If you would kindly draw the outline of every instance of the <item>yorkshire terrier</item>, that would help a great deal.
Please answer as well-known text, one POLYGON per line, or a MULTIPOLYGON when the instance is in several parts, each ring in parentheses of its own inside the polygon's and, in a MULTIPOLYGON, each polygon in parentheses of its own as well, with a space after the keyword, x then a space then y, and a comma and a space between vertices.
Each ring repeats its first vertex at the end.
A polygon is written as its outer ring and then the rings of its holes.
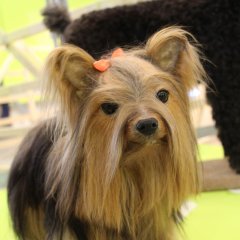
POLYGON ((196 141, 190 119, 188 91, 199 81, 203 80, 206 75, 201 63, 195 39, 189 33, 178 27, 168 27, 154 34, 143 47, 131 49, 117 49, 97 61, 82 49, 69 45, 57 48, 50 54, 46 66, 46 71, 48 78, 47 93, 59 102, 59 111, 55 118, 39 125, 26 136, 12 165, 8 185, 8 199, 14 230, 20 239, 29 240, 72 240, 177 240, 179 220, 179 210, 182 204, 188 197, 197 193, 199 188, 196 141))

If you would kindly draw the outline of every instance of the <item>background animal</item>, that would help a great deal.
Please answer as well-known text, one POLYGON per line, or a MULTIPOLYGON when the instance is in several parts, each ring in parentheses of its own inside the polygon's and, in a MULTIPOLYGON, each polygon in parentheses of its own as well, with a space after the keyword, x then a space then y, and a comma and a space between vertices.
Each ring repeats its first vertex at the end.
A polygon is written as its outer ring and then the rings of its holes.
POLYGON ((216 1, 206 0, 197 0, 193 1, 183 0, 160 0, 143 2, 128 6, 121 6, 110 9, 96 11, 86 14, 71 22, 67 12, 63 9, 54 8, 48 8, 43 11, 44 21, 48 28, 52 31, 62 33, 67 43, 71 43, 84 49, 94 56, 99 57, 107 51, 117 46, 130 45, 134 45, 145 42, 148 37, 153 33, 164 26, 178 24, 186 27, 197 39, 201 43, 204 54, 211 63, 205 61, 205 67, 212 81, 209 87, 215 91, 207 91, 208 100, 212 107, 212 112, 218 131, 218 135, 223 145, 225 153, 229 160, 231 166, 236 172, 240 173, 240 107, 239 103, 240 99, 240 54, 239 50, 240 42, 240 2, 233 0, 220 0, 216 1))

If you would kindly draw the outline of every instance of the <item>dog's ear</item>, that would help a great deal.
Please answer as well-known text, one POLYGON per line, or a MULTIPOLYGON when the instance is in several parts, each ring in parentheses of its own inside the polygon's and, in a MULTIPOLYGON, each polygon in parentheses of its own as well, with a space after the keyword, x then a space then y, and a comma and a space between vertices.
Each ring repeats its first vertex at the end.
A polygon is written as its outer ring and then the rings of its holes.
POLYGON ((61 116, 67 119, 70 124, 74 124, 76 121, 76 115, 78 114, 79 106, 85 102, 84 99, 89 95, 96 85, 94 79, 96 79, 96 71, 93 67, 93 63, 95 60, 87 53, 83 50, 77 47, 69 45, 64 45, 66 46, 59 47, 53 50, 50 54, 46 62, 44 78, 46 84, 45 89, 45 97, 48 101, 51 100, 59 104, 60 108, 58 112, 61 116))
POLYGON ((91 77, 92 73, 94 72, 93 65, 94 59, 87 53, 83 50, 77 47, 70 45, 64 45, 66 46, 59 47, 52 51, 48 58, 46 65, 46 73, 49 81, 52 85, 60 94, 65 95, 67 91, 78 96, 80 98, 90 89, 93 83, 91 77))
POLYGON ((196 41, 191 34, 178 27, 169 27, 160 31, 155 34, 147 41, 146 46, 146 52, 148 56, 154 64, 158 65, 162 70, 176 75, 180 78, 183 84, 189 89, 195 85, 197 81, 201 81, 207 76, 203 68, 201 63, 198 49, 188 40, 188 38, 192 39, 193 44, 196 41))

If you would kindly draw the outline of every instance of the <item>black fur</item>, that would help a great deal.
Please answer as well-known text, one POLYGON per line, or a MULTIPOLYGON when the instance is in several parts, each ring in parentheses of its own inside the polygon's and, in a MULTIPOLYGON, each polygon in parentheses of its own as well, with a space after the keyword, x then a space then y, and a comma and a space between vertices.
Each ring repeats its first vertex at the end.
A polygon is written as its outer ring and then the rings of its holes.
POLYGON ((64 226, 68 226, 76 235, 81 240, 87 239, 85 235, 87 227, 87 224, 80 221, 70 214, 70 220, 66 223, 61 222, 56 209, 56 205, 53 198, 47 198, 44 187, 45 183, 45 163, 47 159, 47 155, 51 148, 53 143, 51 137, 52 136, 51 132, 54 127, 55 126, 47 127, 48 122, 41 124, 29 132, 23 141, 15 158, 11 169, 8 184, 8 197, 9 207, 15 232, 21 239, 25 239, 27 226, 26 225, 26 210, 30 208, 33 209, 37 209, 41 206, 44 213, 44 224, 47 235, 47 240, 52 240, 54 236, 58 236, 58 239, 61 239, 61 235, 63 231, 64 226))
POLYGON ((13 163, 10 173, 8 184, 8 198, 10 210, 11 215, 13 220, 14 228, 18 234, 24 236, 24 230, 26 226, 24 224, 24 219, 25 211, 28 206, 35 208, 39 206, 43 199, 44 193, 43 187, 44 177, 44 162, 47 153, 51 147, 51 142, 48 138, 46 132, 40 130, 43 129, 39 126, 31 131, 26 137, 19 149, 19 151, 16 156, 13 163))
POLYGON ((66 9, 62 7, 56 6, 50 6, 52 7, 45 8, 42 12, 43 17, 44 15, 44 24, 48 27, 50 31, 58 33, 62 33, 65 29, 70 23, 71 22, 70 17, 66 9))
POLYGON ((240 173, 240 107, 239 103, 240 97, 240 15, 240 1, 232 0, 196 0, 192 1, 186 0, 159 0, 139 3, 131 6, 122 6, 106 10, 96 11, 86 14, 72 22, 64 29, 62 27, 64 37, 66 42, 74 44, 84 49, 95 57, 99 57, 108 50, 117 46, 132 45, 144 42, 151 34, 164 26, 176 24, 186 26, 189 31, 194 35, 203 46, 204 55, 213 63, 206 66, 207 71, 213 81, 209 88, 215 89, 215 92, 210 91, 207 95, 209 101, 213 108, 213 118, 215 119, 219 134, 219 137, 223 144, 226 156, 230 158, 230 166, 240 173))

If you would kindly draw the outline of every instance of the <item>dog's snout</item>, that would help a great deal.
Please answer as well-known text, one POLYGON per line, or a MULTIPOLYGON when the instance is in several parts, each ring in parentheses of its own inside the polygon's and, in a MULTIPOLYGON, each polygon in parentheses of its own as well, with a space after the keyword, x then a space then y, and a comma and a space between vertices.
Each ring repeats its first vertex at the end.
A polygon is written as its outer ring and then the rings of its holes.
POLYGON ((150 136, 150 135, 154 134, 158 127, 158 121, 154 118, 151 118, 147 119, 139 120, 136 125, 136 129, 142 134, 146 136, 150 136))

